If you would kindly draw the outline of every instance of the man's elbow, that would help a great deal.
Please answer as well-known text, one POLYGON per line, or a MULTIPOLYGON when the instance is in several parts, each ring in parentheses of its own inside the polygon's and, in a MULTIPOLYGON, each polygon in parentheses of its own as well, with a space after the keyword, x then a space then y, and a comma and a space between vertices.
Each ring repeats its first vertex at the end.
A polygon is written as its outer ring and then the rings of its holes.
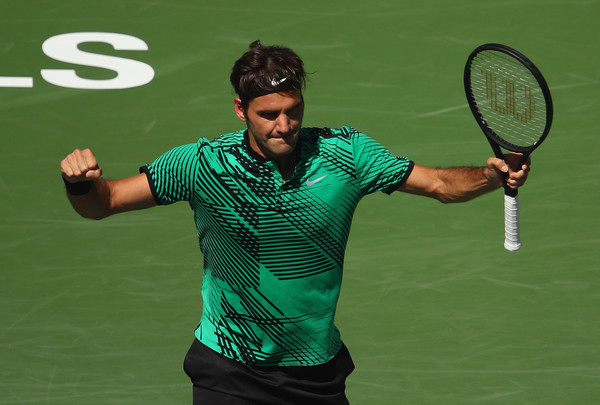
POLYGON ((467 193, 457 193, 447 187, 445 187, 444 183, 440 183, 431 193, 434 198, 443 204, 466 202, 470 199, 470 195, 467 193))
POLYGON ((103 213, 98 213, 82 212, 78 212, 79 215, 84 218, 87 219, 98 221, 105 218, 109 216, 109 214, 103 213))
POLYGON ((443 204, 457 203, 466 201, 466 200, 457 196, 449 194, 436 194, 434 198, 443 204))
POLYGON ((111 215, 109 211, 104 209, 85 207, 79 207, 74 205, 73 208, 77 214, 78 214, 83 218, 93 220, 100 220, 105 218, 111 215))

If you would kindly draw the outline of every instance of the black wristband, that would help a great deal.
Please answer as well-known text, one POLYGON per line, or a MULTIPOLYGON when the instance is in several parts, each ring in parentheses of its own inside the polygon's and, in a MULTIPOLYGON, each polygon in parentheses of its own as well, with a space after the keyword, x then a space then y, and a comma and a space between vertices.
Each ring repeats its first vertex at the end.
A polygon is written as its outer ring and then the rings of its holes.
POLYGON ((93 185, 93 181, 91 180, 80 182, 73 183, 69 182, 61 176, 65 184, 67 192, 72 195, 78 195, 76 196, 87 194, 91 189, 93 185))

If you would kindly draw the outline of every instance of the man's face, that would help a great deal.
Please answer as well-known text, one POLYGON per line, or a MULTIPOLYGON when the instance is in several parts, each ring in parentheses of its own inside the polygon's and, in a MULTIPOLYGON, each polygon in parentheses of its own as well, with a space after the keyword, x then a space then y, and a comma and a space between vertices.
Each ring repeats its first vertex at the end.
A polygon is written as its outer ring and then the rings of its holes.
POLYGON ((278 161, 287 157, 295 151, 302 123, 304 108, 303 100, 299 91, 291 93, 274 93, 254 98, 249 103, 247 109, 243 109, 239 98, 234 99, 234 106, 238 117, 247 123, 250 147, 262 157, 278 161))

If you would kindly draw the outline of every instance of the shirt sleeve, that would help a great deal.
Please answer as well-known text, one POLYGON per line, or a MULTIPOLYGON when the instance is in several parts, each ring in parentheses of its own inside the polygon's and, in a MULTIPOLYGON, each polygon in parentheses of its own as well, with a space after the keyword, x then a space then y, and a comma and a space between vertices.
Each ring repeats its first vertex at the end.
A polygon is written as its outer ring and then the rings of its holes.
POLYGON ((194 144, 183 145, 170 150, 156 159, 153 163, 145 165, 140 168, 140 172, 146 173, 154 197, 158 205, 166 205, 174 203, 178 201, 190 201, 193 194, 195 179, 197 175, 199 167, 199 143, 194 144))
POLYGON ((364 134, 356 130, 352 130, 352 144, 357 178, 363 195, 367 195, 376 191, 380 191, 390 194, 406 181, 412 170, 414 165, 412 161, 405 157, 399 157, 395 156, 386 148, 376 141, 364 134))

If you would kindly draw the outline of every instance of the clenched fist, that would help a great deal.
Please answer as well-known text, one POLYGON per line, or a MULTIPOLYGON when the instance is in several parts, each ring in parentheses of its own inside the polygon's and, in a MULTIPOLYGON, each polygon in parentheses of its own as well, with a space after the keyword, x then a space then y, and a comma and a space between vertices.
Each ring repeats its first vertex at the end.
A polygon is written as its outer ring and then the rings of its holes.
POLYGON ((67 182, 74 183, 92 180, 98 178, 102 175, 102 170, 99 166, 95 156, 90 149, 78 150, 80 149, 75 149, 72 153, 65 157, 61 162, 61 173, 63 177, 67 182))

